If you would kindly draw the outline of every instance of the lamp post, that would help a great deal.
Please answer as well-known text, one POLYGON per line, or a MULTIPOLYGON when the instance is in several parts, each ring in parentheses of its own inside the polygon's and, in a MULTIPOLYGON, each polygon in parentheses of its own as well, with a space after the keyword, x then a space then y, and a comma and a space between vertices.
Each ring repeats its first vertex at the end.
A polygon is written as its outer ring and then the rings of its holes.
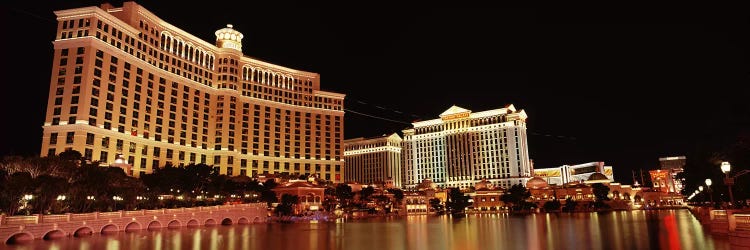
POLYGON ((732 185, 734 184, 734 178, 729 175, 730 169, 731 171, 731 166, 729 162, 725 161, 721 163, 721 170, 725 175, 724 184, 727 185, 730 198, 730 205, 728 206, 733 207, 734 205, 734 201, 732 189, 732 185))
POLYGON ((711 190, 710 186, 712 185, 712 181, 711 179, 707 179, 706 178, 705 183, 707 187, 707 190, 710 196, 711 206, 713 207, 714 204, 711 190))

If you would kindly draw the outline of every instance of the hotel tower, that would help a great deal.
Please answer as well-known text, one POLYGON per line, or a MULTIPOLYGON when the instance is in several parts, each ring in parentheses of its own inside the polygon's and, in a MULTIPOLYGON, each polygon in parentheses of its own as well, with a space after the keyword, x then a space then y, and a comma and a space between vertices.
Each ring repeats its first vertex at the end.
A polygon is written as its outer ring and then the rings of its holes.
POLYGON ((43 131, 41 155, 53 155, 69 149, 80 151, 87 160, 98 161, 103 165, 122 163, 132 166, 132 174, 138 176, 168 164, 179 166, 194 163, 204 163, 216 167, 221 174, 250 176, 267 173, 318 174, 322 178, 336 182, 343 182, 343 94, 320 91, 320 74, 292 69, 245 56, 242 51, 242 34, 229 25, 216 31, 215 43, 207 42, 166 22, 135 2, 125 2, 120 8, 109 4, 55 11, 58 21, 48 103, 43 131))
POLYGON ((401 137, 397 133, 369 138, 356 138, 344 140, 345 156, 345 181, 352 181, 364 184, 369 184, 386 183, 392 180, 395 187, 401 187, 402 173, 401 145, 402 141, 401 137))
POLYGON ((412 188, 428 178, 439 187, 450 187, 467 188, 484 179, 499 187, 508 188, 514 184, 525 184, 533 172, 529 159, 525 121, 528 115, 522 110, 517 110, 512 104, 503 108, 479 112, 474 112, 457 106, 453 106, 441 114, 440 118, 413 123, 413 128, 403 130, 403 142, 404 176, 403 185, 408 188, 412 188))

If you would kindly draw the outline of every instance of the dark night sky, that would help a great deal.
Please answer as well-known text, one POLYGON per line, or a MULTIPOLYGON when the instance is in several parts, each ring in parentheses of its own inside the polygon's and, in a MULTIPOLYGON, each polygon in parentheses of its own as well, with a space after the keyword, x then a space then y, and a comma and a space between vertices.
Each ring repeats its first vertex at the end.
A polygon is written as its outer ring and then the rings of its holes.
MULTIPOLYGON (((370 136, 399 131, 415 119, 433 119, 453 104, 475 111, 499 108, 511 103, 528 113, 529 150, 537 168, 601 161, 614 167, 616 181, 631 183, 631 169, 655 169, 659 157, 685 155, 691 160, 702 152, 721 149, 750 128, 750 89, 748 78, 749 13, 737 10, 601 10, 597 11, 548 9, 422 9, 358 8, 346 10, 321 6, 310 8, 298 5, 236 8, 214 6, 186 9, 167 1, 142 1, 138 2, 164 20, 211 43, 216 39, 213 32, 229 23, 244 34, 243 51, 248 56, 292 68, 320 73, 322 89, 347 94, 346 109, 386 119, 377 119, 348 112, 345 119, 345 138, 370 136)), ((24 1, 2 6, 5 51, 3 72, 0 144, 0 155, 17 154, 30 155, 39 153, 44 113, 51 73, 52 45, 55 29, 53 10, 99 5, 101 1, 24 1)), ((696 166, 710 168, 701 161, 696 166)))

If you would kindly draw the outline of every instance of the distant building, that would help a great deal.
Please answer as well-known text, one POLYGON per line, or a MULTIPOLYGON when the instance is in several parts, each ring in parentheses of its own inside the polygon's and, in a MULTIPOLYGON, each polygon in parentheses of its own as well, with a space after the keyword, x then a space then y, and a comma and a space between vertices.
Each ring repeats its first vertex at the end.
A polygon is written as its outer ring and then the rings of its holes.
POLYGON ((512 104, 503 108, 477 112, 454 106, 440 114, 440 118, 412 123, 414 128, 403 130, 404 187, 412 189, 425 179, 430 179, 440 188, 456 187, 466 189, 472 187, 476 182, 485 179, 494 185, 503 188, 508 188, 515 184, 524 184, 532 173, 532 167, 529 159, 526 129, 526 113, 522 110, 517 110, 512 104))
POLYGON ((672 170, 663 170, 659 169, 657 170, 653 170, 649 171, 653 187, 652 186, 652 190, 664 193, 679 193, 677 189, 676 183, 680 181, 675 180, 675 177, 672 170))
POLYGON ((402 202, 403 204, 403 211, 405 211, 407 215, 424 214, 429 214, 429 199, 432 198, 428 196, 425 191, 404 191, 404 197, 402 202))
POLYGON ((534 177, 529 180, 526 185, 531 195, 530 200, 536 203, 539 207, 543 206, 545 202, 556 199, 564 204, 568 198, 575 201, 584 203, 584 207, 597 199, 591 185, 598 183, 605 185, 610 189, 608 196, 610 199, 610 204, 619 208, 639 208, 643 205, 652 206, 660 206, 678 204, 667 200, 665 195, 663 200, 647 194, 640 188, 613 182, 602 173, 592 173, 589 178, 582 182, 572 182, 561 185, 549 185, 542 177, 534 177))
MULTIPOLYGON (((683 179, 677 175, 684 172, 684 167, 686 163, 686 156, 678 156, 674 157, 665 157, 659 158, 660 166, 661 171, 667 171, 670 176, 668 181, 665 183, 659 183, 661 189, 665 189, 670 190, 667 192, 681 193, 683 186, 683 179)), ((656 189, 656 182, 654 182, 654 186, 656 189)), ((653 183, 653 177, 652 180, 653 183)))
POLYGON ((356 138, 344 140, 344 157, 345 161, 344 174, 344 181, 352 181, 365 184, 383 184, 391 180, 393 186, 401 187, 402 173, 401 145, 402 141, 401 137, 394 132, 393 134, 370 138, 356 138))
POLYGON ((304 180, 295 180, 280 184, 273 189, 279 201, 281 201, 282 196, 285 194, 293 195, 298 197, 298 204, 295 205, 294 210, 295 214, 306 211, 312 211, 323 210, 322 205, 325 195, 325 187, 314 184, 304 180))
MULTIPOLYGON (((121 7, 108 4, 55 11, 57 25, 52 44, 53 54, 48 98, 41 139, 41 156, 55 155, 68 149, 79 151, 89 161, 110 165, 116 161, 116 155, 122 155, 123 161, 131 165, 134 176, 141 176, 167 164, 178 166, 196 163, 212 164, 221 174, 254 176, 264 174, 285 173, 297 175, 315 173, 329 181, 342 182, 343 152, 344 94, 322 91, 320 75, 262 61, 243 54, 242 34, 231 25, 217 29, 215 41, 205 41, 171 24, 135 2, 125 1, 121 7)), ((259 33, 273 32, 255 27, 242 27, 259 33)))
POLYGON ((611 166, 605 166, 603 162, 591 162, 575 165, 564 165, 559 167, 540 169, 534 169, 534 176, 544 179, 549 185, 560 185, 577 182, 578 183, 589 180, 590 176, 596 173, 602 174, 604 176, 610 181, 614 181, 613 170, 611 166))
POLYGON ((472 194, 470 194, 472 201, 473 199, 472 209, 480 211, 493 211, 500 210, 505 204, 501 201, 501 197, 505 192, 503 190, 495 187, 489 182, 485 180, 481 181, 476 183, 474 187, 476 191, 472 194))

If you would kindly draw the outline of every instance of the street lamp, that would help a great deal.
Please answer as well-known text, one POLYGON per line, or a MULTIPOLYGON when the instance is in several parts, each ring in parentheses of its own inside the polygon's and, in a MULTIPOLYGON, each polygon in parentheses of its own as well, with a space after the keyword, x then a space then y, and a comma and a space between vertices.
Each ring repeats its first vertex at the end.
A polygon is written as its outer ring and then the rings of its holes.
POLYGON ((710 179, 706 179, 705 182, 706 185, 708 190, 707 190, 710 196, 711 205, 713 206, 714 205, 713 200, 712 194, 710 186, 712 185, 712 180, 710 179))
POLYGON ((730 198, 730 207, 733 207, 734 203, 732 188, 732 186, 734 182, 734 178, 729 176, 729 173, 731 169, 731 166, 729 162, 725 161, 721 163, 721 169, 722 171, 725 175, 724 184, 727 185, 730 198))

